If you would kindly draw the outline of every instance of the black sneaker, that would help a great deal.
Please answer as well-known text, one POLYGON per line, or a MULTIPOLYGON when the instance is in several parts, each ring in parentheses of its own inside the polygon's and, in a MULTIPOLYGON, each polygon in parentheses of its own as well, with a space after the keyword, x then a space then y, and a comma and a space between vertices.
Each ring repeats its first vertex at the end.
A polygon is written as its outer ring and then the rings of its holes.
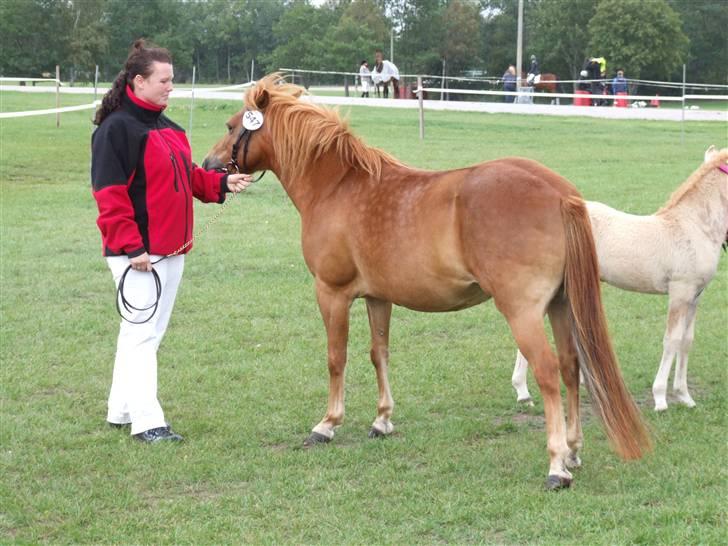
POLYGON ((177 433, 173 432, 169 426, 161 427, 150 429, 141 433, 135 434, 132 436, 140 441, 147 443, 156 443, 166 441, 175 442, 179 442, 183 441, 183 437, 177 433))

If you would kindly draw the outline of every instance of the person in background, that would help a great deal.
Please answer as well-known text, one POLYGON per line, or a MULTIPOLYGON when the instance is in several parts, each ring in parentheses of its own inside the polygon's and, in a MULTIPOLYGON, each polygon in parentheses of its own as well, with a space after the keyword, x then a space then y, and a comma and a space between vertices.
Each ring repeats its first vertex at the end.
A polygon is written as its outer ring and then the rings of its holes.
MULTIPOLYGON (((510 65, 502 77, 504 91, 511 92, 515 92, 517 89, 517 79, 515 67, 514 65, 510 65)), ((513 103, 515 100, 515 95, 504 95, 504 102, 509 103, 513 103)))
POLYGON ((371 73, 368 66, 368 62, 366 60, 362 60, 360 66, 359 75, 362 91, 361 98, 369 98, 369 92, 372 82, 371 73))
POLYGON ((538 61, 535 55, 530 55, 531 63, 527 77, 527 84, 530 86, 537 84, 540 80, 540 69, 538 61))
POLYGON ((122 70, 103 99, 94 121, 97 127, 92 136, 91 178, 93 193, 99 211, 97 224, 101 232, 104 255, 118 289, 121 278, 125 274, 124 295, 131 305, 141 308, 153 305, 159 295, 156 312, 138 310, 124 315, 129 321, 122 319, 118 337, 106 421, 115 428, 129 427, 132 436, 145 443, 178 442, 183 439, 167 423, 157 396, 157 351, 166 331, 183 271, 185 255, 190 250, 193 231, 193 196, 205 202, 223 203, 226 192, 241 192, 251 183, 250 175, 206 171, 192 163, 190 146, 183 129, 165 116, 174 77, 171 54, 165 49, 151 46, 143 40, 136 40, 122 70), (153 266, 159 280, 160 296, 153 275, 153 266))
POLYGON ((375 52, 375 67, 372 73, 372 78, 375 84, 379 84, 383 85, 383 97, 388 98, 389 81, 391 81, 393 88, 393 98, 398 98, 399 94, 399 81, 400 77, 398 68, 391 62, 383 59, 383 53, 379 48, 375 52))
POLYGON ((628 91, 628 87, 626 78, 624 77, 624 73, 622 69, 618 69, 616 77, 612 81, 611 86, 613 96, 620 92, 627 93, 628 91))

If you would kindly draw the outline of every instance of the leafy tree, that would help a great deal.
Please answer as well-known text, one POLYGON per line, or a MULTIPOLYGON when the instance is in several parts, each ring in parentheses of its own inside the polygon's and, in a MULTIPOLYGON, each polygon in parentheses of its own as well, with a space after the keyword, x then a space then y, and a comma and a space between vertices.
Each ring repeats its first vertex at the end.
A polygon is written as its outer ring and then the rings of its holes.
POLYGON ((444 0, 404 0, 397 8, 397 17, 399 25, 399 53, 396 63, 401 71, 409 73, 422 73, 437 74, 441 72, 442 60, 440 53, 440 46, 444 38, 443 21, 442 17, 445 5, 444 0))
POLYGON ((451 0, 445 9, 442 18, 444 34, 440 49, 440 57, 446 61, 448 74, 459 74, 462 70, 479 66, 482 62, 478 53, 480 26, 480 16, 477 4, 471 0, 451 0))
POLYGON ((528 36, 528 49, 524 51, 524 64, 526 54, 535 53, 539 59, 541 71, 555 73, 562 79, 576 79, 587 56, 599 56, 602 47, 597 40, 596 50, 590 48, 591 29, 589 23, 595 13, 599 0, 535 0, 527 20, 528 36))
POLYGON ((490 75, 501 75, 510 64, 516 64, 517 16, 517 2, 510 0, 489 0, 481 4, 483 14, 481 34, 482 54, 485 61, 485 67, 490 75))
POLYGON ((664 0, 653 0, 646 2, 639 0, 601 0, 589 25, 591 49, 606 57, 614 69, 607 68, 610 73, 617 67, 623 67, 628 77, 638 78, 642 76, 664 79, 668 78, 685 60, 689 41, 681 29, 679 16, 664 0))
POLYGON ((372 0, 354 0, 348 3, 335 26, 330 27, 325 38, 324 66, 328 66, 330 70, 349 71, 357 71, 361 59, 373 60, 375 48, 380 48, 388 40, 390 32, 390 25, 381 8, 372 0))
MULTIPOLYGON (((726 39, 726 30, 728 26, 728 11, 724 0, 670 0, 668 4, 681 16, 683 32, 687 35, 690 42, 687 63, 687 80, 693 82, 728 83, 728 39, 726 39)), ((681 80, 682 75, 680 69, 678 74, 672 75, 681 80)))
POLYGON ((73 22, 69 37, 69 51, 68 60, 72 66, 70 79, 72 83, 77 76, 79 71, 91 81, 93 77, 95 66, 101 60, 108 50, 108 41, 104 19, 105 0, 70 0, 68 4, 73 22))
POLYGON ((323 61, 325 54, 325 47, 322 40, 333 18, 333 11, 327 7, 316 8, 303 1, 299 0, 292 3, 279 20, 273 27, 273 33, 278 42, 277 47, 268 55, 263 58, 266 65, 275 69, 284 68, 299 68, 311 70, 328 70, 323 61))
POLYGON ((64 66, 69 50, 69 35, 68 30, 72 25, 71 15, 67 3, 50 0, 7 0, 0 3, 0 74, 7 76, 23 76, 40 77, 43 72, 49 72, 55 75, 55 65, 64 66))

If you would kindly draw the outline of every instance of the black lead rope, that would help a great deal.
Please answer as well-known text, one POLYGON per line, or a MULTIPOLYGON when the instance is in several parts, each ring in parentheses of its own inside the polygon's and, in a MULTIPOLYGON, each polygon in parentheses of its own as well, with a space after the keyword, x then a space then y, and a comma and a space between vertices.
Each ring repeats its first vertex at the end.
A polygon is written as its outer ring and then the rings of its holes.
MULTIPOLYGON (((132 324, 143 324, 149 322, 155 314, 158 308, 161 297, 162 289, 161 280, 156 270, 152 267, 151 271, 154 282, 156 295, 154 303, 146 307, 136 307, 129 302, 124 295, 124 288, 127 275, 132 268, 130 264, 121 276, 117 289, 116 298, 116 308, 118 313, 122 319, 132 324), (146 319, 138 321, 129 320, 122 312, 122 307, 128 313, 150 311, 150 315, 146 319)), ((243 149, 243 169, 247 171, 247 156, 249 143, 252 135, 252 131, 242 128, 232 149, 231 160, 228 162, 226 171, 230 172, 233 167, 236 173, 242 172, 237 161, 237 157, 240 145, 244 138, 243 149)), ((169 257, 177 255, 191 243, 192 239, 175 252, 164 256, 151 264, 154 265, 169 257)), ((258 182, 264 175, 267 171, 263 171, 252 183, 258 182)))
MULTIPOLYGON (((116 308, 118 313, 122 319, 132 324, 143 324, 149 322, 157 311, 161 297, 162 289, 161 280, 156 270, 152 267, 151 271, 155 286, 155 298, 154 303, 146 307, 137 307, 130 303, 124 295, 124 288, 127 274, 133 269, 130 264, 121 276, 117 289, 116 298, 116 308), (131 320, 122 314, 122 306, 127 313, 151 311, 149 316, 146 319, 138 321, 131 320)), ((170 256, 164 256, 151 265, 155 265, 170 256)))

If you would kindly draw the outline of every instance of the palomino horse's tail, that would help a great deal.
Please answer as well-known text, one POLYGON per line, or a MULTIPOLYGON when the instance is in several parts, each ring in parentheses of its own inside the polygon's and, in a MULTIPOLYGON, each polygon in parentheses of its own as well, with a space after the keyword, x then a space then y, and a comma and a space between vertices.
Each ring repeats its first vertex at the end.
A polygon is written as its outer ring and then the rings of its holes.
POLYGON ((592 404, 604 424, 608 436, 618 454, 625 459, 638 459, 651 448, 650 438, 639 411, 625 386, 609 336, 601 298, 597 257, 589 218, 583 199, 576 197, 566 197, 562 202, 562 214, 566 237, 565 292, 571 310, 573 335, 579 359, 580 368, 590 395, 592 404))

